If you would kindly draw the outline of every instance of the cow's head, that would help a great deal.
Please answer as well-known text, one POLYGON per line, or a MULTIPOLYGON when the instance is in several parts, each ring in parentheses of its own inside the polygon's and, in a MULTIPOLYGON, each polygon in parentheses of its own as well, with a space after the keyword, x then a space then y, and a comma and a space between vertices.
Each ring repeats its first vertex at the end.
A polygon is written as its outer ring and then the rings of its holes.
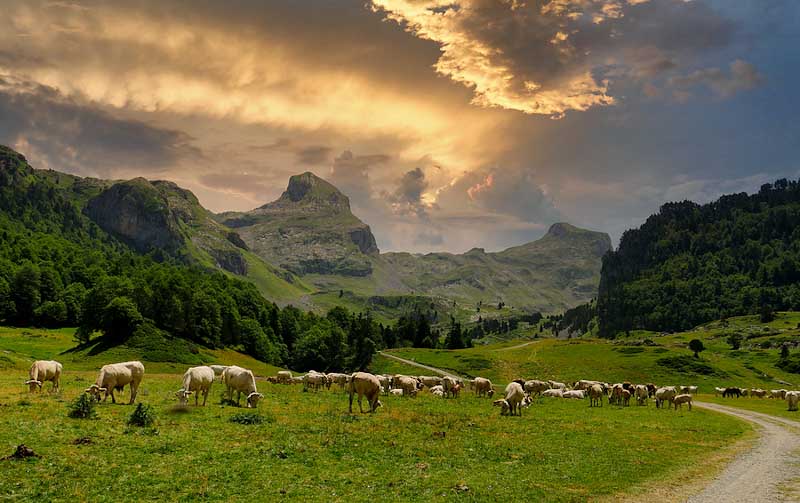
POLYGON ((487 394, 488 394, 489 398, 491 398, 494 394, 495 393, 493 389, 490 389, 487 394))
POLYGON ((252 392, 254 393, 250 393, 247 397, 247 407, 250 408, 256 408, 259 400, 264 398, 263 394, 256 392, 252 392))
POLYGON ((107 388, 98 386, 97 384, 92 384, 89 388, 85 389, 85 393, 89 394, 99 402, 102 394, 107 392, 107 388))
POLYGON ((38 380, 32 379, 27 381, 26 382, 25 384, 29 386, 29 391, 32 392, 39 390, 41 390, 42 386, 42 382, 38 380))
POLYGON ((188 397, 194 393, 192 391, 188 391, 182 388, 175 393, 175 395, 178 399, 180 405, 184 406, 188 404, 188 397))
POLYGON ((504 399, 500 399, 493 402, 493 406, 500 406, 501 408, 501 415, 506 415, 509 413, 510 407, 508 402, 504 399))
POLYGON ((372 410, 373 412, 377 410, 380 407, 382 407, 382 404, 380 400, 376 400, 372 408, 372 410))

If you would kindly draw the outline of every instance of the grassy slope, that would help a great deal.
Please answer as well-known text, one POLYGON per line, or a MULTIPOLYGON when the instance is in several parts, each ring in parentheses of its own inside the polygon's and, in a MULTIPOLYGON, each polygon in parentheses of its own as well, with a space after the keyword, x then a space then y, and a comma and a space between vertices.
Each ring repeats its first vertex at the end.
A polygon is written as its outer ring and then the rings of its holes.
MULTIPOLYGON (((76 346, 73 339, 74 329, 43 330, 39 329, 24 329, 0 327, 0 369, 14 369, 27 371, 33 361, 39 359, 54 359, 61 362, 67 370, 78 370, 83 371, 94 370, 108 363, 141 359, 141 355, 137 350, 121 346, 113 348, 98 354, 91 354, 91 349, 80 351, 70 351, 76 346)), ((215 363, 237 365, 252 369, 258 375, 275 375, 277 368, 254 359, 248 356, 229 349, 222 350, 202 350, 200 355, 206 363, 215 363)), ((147 372, 168 373, 183 373, 188 365, 168 362, 147 362, 147 372)))
POLYGON ((454 403, 426 395, 414 400, 385 396, 385 406, 374 415, 347 415, 347 397, 339 392, 302 393, 298 387, 258 384, 265 396, 259 411, 270 420, 263 425, 243 426, 227 421, 242 409, 219 406, 219 384, 213 388, 208 407, 172 413, 179 375, 145 375, 139 399, 154 406, 159 419, 156 434, 125 427, 131 406, 100 404, 98 421, 67 419, 66 406, 95 374, 66 371, 60 395, 27 395, 19 371, 0 370, 0 454, 10 453, 21 442, 36 450, 43 458, 24 462, 1 462, 0 493, 21 500, 56 500, 123 501, 135 494, 137 500, 196 500, 201 498, 229 501, 275 500, 284 497, 302 501, 437 501, 465 498, 471 500, 585 501, 588 497, 628 491, 636 485, 676 479, 691 467, 700 465, 712 453, 740 438, 749 427, 723 415, 699 411, 665 412, 652 408, 590 408, 582 401, 548 401, 526 410, 521 418, 500 417, 488 400, 465 396, 454 403), (73 445, 74 439, 88 437, 92 445, 73 445), (463 483, 469 491, 458 492, 463 483))
MULTIPOLYGON (((526 341, 512 341, 456 351, 415 349, 410 348, 391 350, 392 354, 466 375, 481 375, 501 383, 518 377, 554 379, 561 381, 573 381, 579 379, 599 379, 616 382, 625 381, 700 385, 702 391, 711 391, 716 386, 733 385, 768 388, 782 387, 774 379, 795 383, 800 382, 800 376, 784 372, 774 366, 779 354, 778 349, 761 349, 750 346, 772 339, 798 338, 797 324, 800 319, 800 313, 779 313, 778 319, 767 326, 768 331, 752 317, 742 317, 729 320, 727 327, 711 324, 698 330, 679 334, 659 336, 652 333, 635 333, 626 341, 609 342, 604 340, 584 339, 566 341, 545 339, 519 349, 504 351, 500 349, 526 341), (700 338, 706 347, 699 362, 708 365, 713 373, 709 375, 682 372, 659 364, 658 360, 668 357, 693 355, 686 347, 689 339, 700 338), (738 331, 752 335, 740 351, 732 351, 726 341, 726 333, 738 331), (630 345, 635 339, 651 338, 658 346, 640 346, 630 345)), ((375 362, 375 370, 380 372, 383 358, 375 362)))

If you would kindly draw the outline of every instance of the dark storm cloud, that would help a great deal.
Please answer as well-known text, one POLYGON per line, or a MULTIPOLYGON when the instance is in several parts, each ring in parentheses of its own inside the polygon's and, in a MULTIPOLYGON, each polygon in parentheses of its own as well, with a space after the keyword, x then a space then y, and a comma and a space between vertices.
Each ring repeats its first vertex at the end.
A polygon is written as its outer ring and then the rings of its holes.
POLYGON ((36 167, 62 170, 77 174, 112 177, 121 172, 155 173, 165 169, 184 159, 197 159, 203 155, 192 144, 192 138, 185 133, 153 127, 139 121, 118 119, 105 112, 63 97, 54 89, 8 77, 0 77, 0 142, 24 150, 36 167))

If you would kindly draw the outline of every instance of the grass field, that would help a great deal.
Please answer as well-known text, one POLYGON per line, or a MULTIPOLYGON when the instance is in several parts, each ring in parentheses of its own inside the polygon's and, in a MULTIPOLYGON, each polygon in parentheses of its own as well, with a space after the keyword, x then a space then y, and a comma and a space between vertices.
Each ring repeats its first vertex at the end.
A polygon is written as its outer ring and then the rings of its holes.
POLYGON ((788 411, 788 406, 786 400, 763 398, 763 399, 747 397, 737 398, 727 398, 717 397, 713 395, 699 395, 698 400, 749 410, 796 421, 800 424, 800 412, 796 411, 788 411))
MULTIPOLYGON (((800 384, 800 375, 788 373, 776 367, 779 356, 778 344, 783 341, 797 341, 800 337, 800 313, 779 313, 776 321, 761 325, 755 317, 732 318, 723 325, 719 321, 686 333, 663 335, 647 332, 636 332, 626 339, 613 341, 594 339, 555 340, 551 339, 508 341, 455 351, 408 348, 389 350, 390 354, 466 376, 483 376, 502 384, 514 378, 536 378, 572 382, 579 379, 594 379, 616 382, 624 381, 672 384, 699 385, 701 392, 712 392, 715 386, 743 386, 769 389, 793 386, 780 384, 777 380, 800 384), (727 341, 727 335, 739 331, 745 338, 741 349, 733 351, 727 341), (688 348, 688 342, 695 338, 702 340, 706 348, 696 359, 688 348), (508 349, 526 343, 530 343, 523 347, 508 349)), ((373 370, 381 372, 397 364, 379 356, 374 361, 373 370)))
POLYGON ((180 385, 180 375, 145 374, 139 400, 154 406, 159 420, 154 430, 126 426, 133 406, 98 404, 99 420, 68 419, 66 406, 95 377, 93 372, 67 372, 62 381, 62 393, 29 395, 23 383, 25 373, 15 369, 0 371, 0 455, 10 454, 22 442, 43 457, 24 461, 0 461, 0 495, 9 499, 51 501, 211 500, 240 501, 290 499, 304 501, 435 501, 453 500, 508 501, 583 501, 595 496, 612 495, 661 480, 676 480, 687 470, 703 466, 707 457, 748 434, 749 426, 728 417, 705 411, 669 411, 646 408, 589 408, 585 401, 545 400, 524 411, 522 417, 501 417, 489 400, 463 396, 457 400, 441 400, 426 394, 416 399, 388 396, 376 414, 347 414, 347 395, 337 391, 303 393, 299 387, 258 383, 265 396, 258 409, 266 421, 257 425, 239 425, 228 420, 245 409, 219 405, 221 388, 217 383, 207 406, 178 412, 172 394, 180 385))

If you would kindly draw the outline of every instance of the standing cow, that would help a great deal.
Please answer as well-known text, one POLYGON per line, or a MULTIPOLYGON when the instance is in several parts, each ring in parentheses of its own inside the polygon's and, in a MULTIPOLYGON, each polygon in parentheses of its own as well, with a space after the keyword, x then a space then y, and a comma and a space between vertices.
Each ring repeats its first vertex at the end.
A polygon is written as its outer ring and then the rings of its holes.
POLYGON ((63 369, 62 364, 56 361, 35 361, 32 365, 29 371, 29 380, 25 382, 29 387, 29 392, 41 391, 44 382, 51 381, 53 385, 51 391, 55 392, 59 390, 60 382, 60 377, 63 369))
POLYGON ((110 393, 112 399, 112 403, 116 403, 114 393, 114 391, 122 391, 125 385, 130 385, 130 396, 129 405, 133 404, 137 395, 138 389, 145 372, 143 364, 138 361, 127 362, 104 365, 101 369, 95 383, 84 391, 93 396, 98 401, 100 401, 100 395, 105 393, 104 401, 106 401, 110 393))

